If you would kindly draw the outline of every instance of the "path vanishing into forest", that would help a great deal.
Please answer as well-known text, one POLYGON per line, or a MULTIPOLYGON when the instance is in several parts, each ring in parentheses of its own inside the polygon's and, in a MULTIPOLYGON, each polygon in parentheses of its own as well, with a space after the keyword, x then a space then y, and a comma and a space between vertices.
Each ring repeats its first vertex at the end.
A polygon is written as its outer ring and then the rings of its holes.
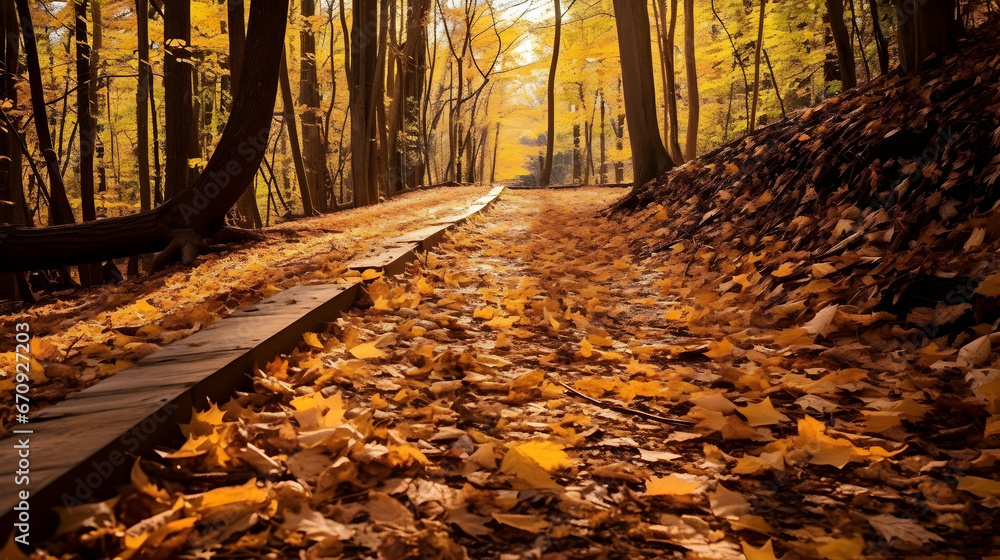
MULTIPOLYGON (((89 548, 102 558, 440 558, 697 558, 712 559, 964 557, 989 559, 1000 546, 996 535, 999 483, 987 479, 1000 456, 962 426, 979 421, 973 408, 934 401, 933 380, 876 357, 858 368, 835 365, 844 352, 864 353, 826 338, 847 315, 834 309, 800 328, 745 327, 740 319, 754 309, 733 284, 706 287, 703 264, 662 254, 634 257, 628 241, 667 219, 661 206, 618 220, 600 216, 624 191, 589 188, 507 192, 489 214, 453 230, 440 246, 408 266, 405 274, 369 282, 366 297, 324 332, 306 334, 299 347, 254 371, 254 391, 198 412, 171 449, 136 462, 130 487, 113 500, 75 509, 46 550, 52 555, 89 548)), ((954 390, 959 397, 979 389, 954 390)))

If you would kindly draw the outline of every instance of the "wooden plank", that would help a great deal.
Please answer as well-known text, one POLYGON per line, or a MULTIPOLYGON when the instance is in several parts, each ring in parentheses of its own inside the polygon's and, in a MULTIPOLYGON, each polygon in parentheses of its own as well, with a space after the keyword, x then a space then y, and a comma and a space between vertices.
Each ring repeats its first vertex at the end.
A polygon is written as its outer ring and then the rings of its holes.
MULTIPOLYGON (((194 405, 203 410, 208 399, 218 401, 229 398, 237 388, 250 388, 252 368, 297 345, 305 331, 324 329, 327 322, 352 307, 358 292, 358 284, 301 286, 293 288, 253 307, 235 314, 194 335, 154 353, 131 368, 97 384, 33 416, 30 423, 20 427, 34 431, 30 437, 32 530, 43 533, 43 509, 82 499, 106 496, 116 491, 117 485, 127 480, 133 460, 131 456, 180 436, 178 424, 188 422, 194 405)), ((0 498, 1 526, 12 527, 16 493, 11 488, 18 462, 17 453, 9 439, 0 448, 0 498)))
POLYGON ((370 269, 381 271, 388 275, 400 274, 404 272, 406 263, 416 258, 416 253, 419 249, 418 243, 404 243, 397 245, 392 245, 384 247, 382 252, 373 256, 365 257, 351 261, 347 265, 349 269, 362 271, 370 269))
POLYGON ((417 243, 422 251, 428 251, 439 244, 448 230, 454 227, 454 223, 450 222, 446 224, 432 226, 411 232, 406 234, 389 240, 389 243, 396 243, 400 244, 407 243, 417 243))

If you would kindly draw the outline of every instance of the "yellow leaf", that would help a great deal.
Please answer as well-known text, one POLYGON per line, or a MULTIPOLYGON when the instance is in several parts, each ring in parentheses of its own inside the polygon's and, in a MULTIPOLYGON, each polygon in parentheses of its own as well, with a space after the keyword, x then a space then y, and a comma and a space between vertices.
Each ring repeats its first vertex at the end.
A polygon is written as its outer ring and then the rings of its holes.
POLYGON ((817 551, 821 557, 831 560, 855 560, 863 557, 862 553, 865 546, 865 542, 861 536, 849 539, 845 538, 834 538, 821 545, 817 546, 817 551))
POLYGON ((204 411, 193 411, 191 422, 185 425, 181 425, 182 432, 185 436, 210 434, 219 426, 223 424, 224 420, 225 411, 219 409, 217 404, 213 403, 209 409, 204 411))
POLYGON ((682 478, 675 474, 671 474, 666 477, 654 477, 646 485, 646 495, 689 495, 696 491, 702 484, 697 481, 693 481, 682 478))
POLYGON ((425 465, 431 462, 418 448, 405 444, 403 445, 389 445, 389 451, 388 460, 391 466, 407 466, 416 463, 425 465))
POLYGON ((778 560, 774 552, 772 542, 770 539, 759 549, 755 548, 747 543, 742 541, 742 548, 747 560, 778 560))
POLYGON ((295 410, 293 415, 303 429, 325 428, 332 428, 342 424, 346 410, 340 392, 336 393, 328 397, 324 397, 320 391, 315 392, 292 399, 290 403, 295 410))
POLYGON ((708 350, 703 354, 706 356, 713 359, 718 359, 727 357, 732 355, 735 347, 726 337, 719 341, 712 341, 708 343, 708 350))
POLYGON ((518 390, 529 389, 538 386, 544 380, 545 374, 543 370, 535 370, 517 377, 511 384, 511 389, 518 390))
POLYGON ((784 263, 779 266, 779 268, 773 272, 772 271, 772 276, 779 278, 783 278, 789 276, 795 272, 797 265, 793 263, 784 263))
POLYGON ((306 344, 311 347, 319 349, 323 349, 324 345, 319 339, 318 334, 310 332, 303 333, 303 339, 306 344))
POLYGON ((588 358, 593 355, 593 346, 588 339, 581 342, 581 348, 580 352, 583 357, 588 358))
POLYGON ((483 307, 477 308, 474 312, 474 318, 478 318, 488 320, 493 319, 497 310, 497 309, 489 307, 483 307))
POLYGON ((373 280, 382 277, 383 273, 373 269, 366 269, 361 276, 362 280, 367 281, 373 280))
POLYGON ((768 425, 778 424, 784 421, 789 421, 788 417, 774 409, 769 397, 757 404, 749 404, 745 407, 738 410, 752 427, 756 427, 768 425))
POLYGON ((561 468, 573 466, 575 463, 564 450, 564 446, 549 440, 533 440, 512 446, 508 452, 516 451, 528 457, 542 468, 548 472, 552 472, 561 468))
POLYGON ((958 490, 969 492, 981 498, 996 497, 1000 497, 1000 482, 985 478, 973 476, 958 477, 958 490))
POLYGON ((520 450, 515 446, 505 454, 501 467, 501 471, 516 477, 530 488, 543 488, 558 489, 560 487, 548 474, 541 466, 525 453, 520 450))
POLYGON ((821 279, 837 270, 834 266, 828 263, 817 263, 812 265, 812 273, 813 277, 817 279, 821 279))
POLYGON ((505 514, 501 513, 493 513, 492 516, 498 522, 532 533, 538 533, 543 531, 551 525, 547 520, 540 516, 536 515, 505 514))
POLYGON ((418 281, 416 286, 420 294, 425 295, 434 295, 435 289, 431 284, 427 282, 425 278, 421 277, 418 281))
POLYGON ((486 322, 485 324, 493 329, 504 330, 510 329, 513 325, 519 321, 520 317, 516 316, 514 317, 495 317, 491 320, 486 322))
POLYGON ((1000 434, 1000 415, 996 414, 987 419, 984 433, 984 437, 986 437, 997 434, 1000 434))
POLYGON ((1000 271, 982 281, 975 290, 975 293, 983 295, 987 297, 995 297, 1000 296, 1000 271))
POLYGON ((350 349, 350 353, 356 358, 361 359, 372 359, 381 357, 385 354, 382 350, 376 347, 376 342, 370 342, 356 346, 350 349))

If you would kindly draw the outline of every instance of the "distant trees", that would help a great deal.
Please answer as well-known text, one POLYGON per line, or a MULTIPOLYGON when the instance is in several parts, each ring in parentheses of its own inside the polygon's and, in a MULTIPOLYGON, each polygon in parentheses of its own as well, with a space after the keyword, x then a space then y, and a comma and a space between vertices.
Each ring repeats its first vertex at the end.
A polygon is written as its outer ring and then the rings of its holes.
POLYGON ((540 186, 549 186, 551 182, 554 153, 555 131, 555 95, 556 79, 559 59, 561 39, 562 21, 563 15, 560 0, 554 0, 555 28, 547 89, 547 126, 546 151, 544 163, 540 178, 540 186))

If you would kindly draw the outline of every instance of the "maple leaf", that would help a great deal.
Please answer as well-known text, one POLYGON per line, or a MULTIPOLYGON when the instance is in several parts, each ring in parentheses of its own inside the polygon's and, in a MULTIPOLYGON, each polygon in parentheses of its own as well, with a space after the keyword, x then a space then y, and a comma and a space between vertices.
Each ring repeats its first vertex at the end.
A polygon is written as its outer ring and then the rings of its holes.
POLYGON ((515 514, 493 513, 492 517, 499 522, 531 533, 538 533, 543 531, 549 527, 551 523, 542 517, 537 515, 523 515, 515 514))
POLYGON ((905 519, 886 514, 881 514, 867 517, 869 523, 887 541, 897 540, 922 545, 933 541, 944 542, 943 538, 929 531, 912 519, 905 519))
MULTIPOLYGON (((295 533, 302 533, 308 540, 318 542, 330 538, 343 541, 352 538, 355 530, 343 524, 327 518, 320 513, 311 509, 307 506, 303 506, 299 512, 287 510, 283 513, 284 520, 279 527, 280 531, 287 535, 295 533)), ((288 535, 284 539, 289 540, 288 535)))
POLYGON ((341 394, 338 392, 328 397, 324 397, 321 392, 316 391, 309 394, 292 399, 289 404, 294 408, 293 415, 303 429, 332 428, 342 424, 346 410, 344 406, 341 394))
POLYGON ((746 557, 746 560, 780 560, 775 554, 773 548, 772 540, 769 539, 761 548, 756 548, 745 542, 741 543, 743 551, 746 557))
POLYGON ((654 496, 665 495, 677 496, 690 495, 700 488, 702 483, 697 480, 691 480, 682 477, 676 474, 671 474, 666 477, 654 477, 646 484, 646 495, 654 496))
POLYGON ((751 426, 755 427, 778 424, 782 422, 791 420, 788 417, 774 409, 769 396, 761 402, 756 404, 749 404, 745 407, 738 409, 738 411, 747 421, 751 426))

